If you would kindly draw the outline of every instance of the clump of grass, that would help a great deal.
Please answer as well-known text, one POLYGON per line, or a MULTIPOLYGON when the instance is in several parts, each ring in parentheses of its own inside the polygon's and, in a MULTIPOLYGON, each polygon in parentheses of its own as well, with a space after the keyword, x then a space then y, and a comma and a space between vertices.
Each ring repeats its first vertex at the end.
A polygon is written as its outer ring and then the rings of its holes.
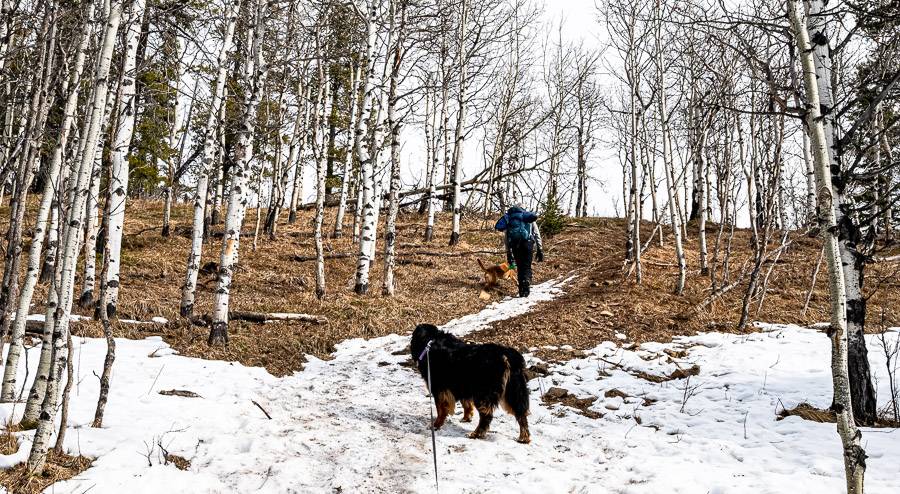
POLYGON ((35 475, 29 471, 27 465, 23 463, 6 470, 0 470, 0 485, 9 492, 19 494, 37 494, 42 492, 49 486, 57 482, 68 480, 78 475, 90 467, 93 459, 82 456, 74 456, 56 453, 51 450, 48 454, 47 462, 43 474, 35 475))

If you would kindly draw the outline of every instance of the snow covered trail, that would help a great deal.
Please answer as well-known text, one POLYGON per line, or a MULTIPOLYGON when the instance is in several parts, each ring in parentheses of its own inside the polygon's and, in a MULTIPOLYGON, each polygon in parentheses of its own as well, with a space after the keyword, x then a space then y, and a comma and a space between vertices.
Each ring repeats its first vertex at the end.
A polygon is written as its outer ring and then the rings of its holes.
MULTIPOLYGON (((610 341, 571 361, 551 366, 549 375, 532 381, 531 445, 516 444, 517 427, 513 417, 499 413, 486 440, 476 442, 465 437, 475 424, 460 424, 461 410, 437 433, 441 492, 650 494, 765 493, 819 494, 843 492, 841 452, 834 425, 807 422, 795 417, 775 421, 776 410, 806 401, 822 407, 830 402, 829 341, 822 332, 793 326, 769 325, 764 332, 744 336, 714 333, 676 339, 672 344, 649 343, 639 347, 610 341), (590 419, 571 407, 541 404, 539 394, 557 386, 580 398, 596 398, 589 410, 603 417, 590 419), (656 383, 648 379, 697 365, 700 372, 690 378, 656 383)), ((330 361, 311 358, 302 372, 278 379, 261 368, 177 356, 158 338, 118 341, 118 358, 104 430, 89 429, 98 387, 93 371, 99 371, 105 350, 103 340, 77 340, 75 360, 80 379, 73 395, 72 425, 66 446, 70 451, 98 458, 91 468, 75 479, 52 486, 52 493, 320 493, 434 493, 427 392, 417 371, 399 364, 407 360, 408 336, 393 335, 369 340, 353 339, 340 344, 330 361), (166 463, 163 450, 192 461, 186 472, 166 463), (159 395, 159 390, 194 390, 201 399, 159 395), (273 417, 270 421, 254 401, 273 417)), ((896 463, 900 455, 900 431, 863 429, 868 456, 867 489, 874 494, 900 492, 896 463)), ((459 336, 479 329, 491 322, 521 314, 562 292, 565 280, 536 286, 530 299, 509 299, 443 326, 459 336)), ((873 336, 868 347, 882 405, 888 395, 883 354, 873 336)), ((23 460, 30 446, 27 433, 20 433, 20 453, 0 458, 2 468, 23 460)), ((19 413, 22 406, 0 405, 0 420, 19 413)), ((889 333, 889 342, 898 342, 899 332, 889 333)))
MULTIPOLYGON (((93 372, 101 370, 106 348, 103 340, 77 338, 75 342, 76 374, 80 377, 73 392, 67 448, 70 452, 98 458, 91 468, 75 479, 54 485, 51 492, 155 493, 163 489, 170 493, 271 492, 416 492, 429 490, 433 480, 426 389, 416 371, 398 365, 407 359, 408 336, 393 335, 369 340, 355 339, 341 343, 330 361, 309 358, 302 372, 278 379, 261 368, 249 368, 236 363, 179 357, 160 339, 117 340, 117 361, 103 430, 89 428, 99 386, 93 372), (165 453, 183 456, 192 462, 185 472, 165 462, 165 453), (159 391, 176 389, 197 392, 200 398, 159 395, 159 391), (270 421, 254 401, 273 417, 270 421)), ((557 280, 535 286, 529 299, 507 299, 444 325, 445 329, 459 335, 480 329, 493 322, 527 312, 537 303, 555 298, 569 280, 557 280)), ((16 455, 0 456, 0 465, 7 467, 25 458, 30 447, 30 433, 18 433, 20 448, 16 455)), ((495 421, 512 447, 517 447, 513 427, 503 419, 495 421)), ((0 421, 20 414, 22 406, 0 405, 0 421)), ((441 433, 463 437, 463 430, 452 422, 441 433)), ((30 350, 30 364, 34 366, 39 348, 30 350)))

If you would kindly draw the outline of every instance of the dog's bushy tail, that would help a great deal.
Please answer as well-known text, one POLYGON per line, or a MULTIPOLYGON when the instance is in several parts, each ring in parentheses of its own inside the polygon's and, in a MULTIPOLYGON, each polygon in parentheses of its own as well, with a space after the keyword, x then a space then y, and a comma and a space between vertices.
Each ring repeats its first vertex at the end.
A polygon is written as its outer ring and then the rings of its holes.
POLYGON ((477 261, 479 265, 483 271, 487 271, 487 268, 486 268, 484 263, 483 263, 482 259, 478 258, 476 258, 477 261))
POLYGON ((516 416, 527 415, 529 408, 529 393, 525 373, 525 362, 523 356, 518 352, 512 349, 505 349, 504 354, 509 366, 509 376, 506 385, 504 398, 507 404, 516 416))

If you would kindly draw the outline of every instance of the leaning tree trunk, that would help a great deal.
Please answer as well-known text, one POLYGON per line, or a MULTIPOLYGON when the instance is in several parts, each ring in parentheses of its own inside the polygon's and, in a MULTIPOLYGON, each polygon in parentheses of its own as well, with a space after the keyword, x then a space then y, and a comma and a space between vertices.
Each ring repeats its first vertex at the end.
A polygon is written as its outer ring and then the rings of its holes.
POLYGON ((875 390, 872 383, 864 334, 866 311, 866 299, 863 292, 865 257, 858 249, 861 233, 853 218, 853 204, 847 201, 844 191, 847 182, 836 145, 838 127, 835 121, 836 116, 833 110, 835 99, 832 83, 831 39, 825 20, 826 4, 821 0, 810 1, 808 23, 811 39, 815 41, 813 55, 820 106, 823 110, 823 125, 830 162, 837 173, 832 173, 833 187, 835 194, 836 221, 838 226, 838 243, 844 274, 844 288, 846 292, 847 312, 848 368, 854 416, 858 424, 873 425, 877 417, 875 390))
POLYGON ((131 6, 129 27, 125 35, 125 48, 121 76, 121 95, 117 112, 117 127, 113 141, 109 190, 109 215, 107 235, 107 254, 108 272, 104 282, 106 299, 99 302, 105 304, 108 317, 116 318, 120 280, 121 251, 126 204, 128 193, 129 172, 128 153, 134 132, 136 113, 136 68, 138 44, 145 10, 145 0, 134 0, 131 6))
POLYGON ((108 90, 108 79, 113 50, 121 17, 122 5, 120 1, 111 1, 110 8, 93 83, 94 91, 88 116, 82 136, 88 142, 76 173, 71 177, 75 180, 73 202, 69 207, 64 247, 61 251, 61 275, 58 290, 52 289, 48 302, 57 302, 48 304, 48 315, 52 310, 53 316, 48 318, 45 324, 53 327, 53 355, 54 367, 50 373, 30 454, 27 463, 28 471, 35 475, 42 473, 46 462, 51 436, 54 429, 58 400, 58 378, 67 363, 67 347, 69 319, 72 304, 78 249, 85 210, 85 202, 89 187, 90 176, 108 90), (52 293, 59 293, 58 299, 52 293))
POLYGON ((0 336, 6 336, 12 322, 12 310, 16 307, 19 293, 19 277, 22 248, 22 236, 27 204, 27 196, 36 172, 40 156, 39 152, 46 122, 49 105, 49 86, 55 59, 58 6, 49 6, 46 10, 41 30, 38 38, 41 48, 38 63, 41 70, 34 76, 41 79, 35 81, 33 89, 24 133, 25 147, 15 164, 18 168, 16 176, 16 191, 10 204, 10 221, 8 229, 2 289, 0 289, 0 309, 2 313, 0 328, 0 336))
MULTIPOLYGON (((58 192, 63 153, 66 148, 69 134, 75 119, 75 110, 77 106, 82 76, 91 29, 90 21, 94 13, 94 2, 87 2, 84 17, 86 23, 82 31, 71 73, 62 86, 62 92, 68 96, 63 110, 63 120, 60 126, 58 139, 49 165, 41 203, 39 207, 29 254, 27 270, 20 296, 6 360, 0 401, 7 402, 15 399, 17 373, 19 358, 23 349, 23 339, 35 287, 38 281, 38 270, 40 265, 41 247, 49 213, 60 194, 58 192)), ((57 216, 59 212, 57 204, 57 216)))
POLYGON ((212 98, 204 132, 203 154, 194 201, 191 247, 187 261, 186 274, 181 296, 180 313, 183 317, 192 316, 195 302, 197 280, 200 266, 204 236, 209 179, 212 165, 216 158, 217 135, 215 130, 217 125, 225 89, 225 84, 228 74, 229 53, 232 49, 234 34, 240 2, 229 3, 225 15, 225 31, 224 40, 218 56, 218 72, 212 88, 212 98))
MULTIPOLYGON (((848 369, 847 324, 847 303, 838 238, 837 210, 839 205, 832 184, 831 170, 832 166, 820 102, 816 68, 807 20, 802 5, 793 0, 788 0, 787 6, 803 70, 803 79, 807 97, 806 122, 816 174, 818 223, 825 247, 825 258, 829 273, 829 288, 831 303, 829 336, 832 343, 832 371, 834 398, 832 409, 836 416, 837 428, 842 444, 848 494, 863 494, 866 455, 861 443, 861 434, 854 421, 848 369)), ((821 0, 812 0, 811 14, 820 13, 822 9, 821 0)))
POLYGON ((250 48, 244 67, 243 76, 249 85, 244 98, 242 121, 239 127, 234 152, 234 164, 230 170, 231 184, 217 282, 211 327, 208 342, 209 346, 228 344, 228 313, 232 280, 238 257, 240 235, 247 203, 247 182, 249 171, 249 162, 253 154, 253 139, 257 117, 257 110, 266 80, 267 68, 263 54, 263 45, 265 33, 266 0, 255 0, 253 22, 247 34, 247 44, 250 48))

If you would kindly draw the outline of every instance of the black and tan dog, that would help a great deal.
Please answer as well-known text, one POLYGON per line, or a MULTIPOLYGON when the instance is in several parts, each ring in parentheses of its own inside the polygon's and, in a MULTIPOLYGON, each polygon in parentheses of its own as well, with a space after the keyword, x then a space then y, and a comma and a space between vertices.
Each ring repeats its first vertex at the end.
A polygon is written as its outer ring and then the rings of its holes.
POLYGON ((494 344, 469 344, 429 324, 419 324, 413 332, 410 349, 413 357, 423 378, 428 382, 428 364, 430 359, 431 390, 437 409, 437 416, 432 427, 439 429, 449 415, 454 413, 456 400, 461 401, 464 411, 463 422, 470 422, 476 408, 479 413, 479 423, 469 437, 474 439, 485 438, 490 426, 495 409, 499 406, 516 417, 520 430, 518 443, 530 443, 530 436, 527 418, 529 407, 529 393, 524 372, 525 364, 523 356, 512 348, 494 344))

